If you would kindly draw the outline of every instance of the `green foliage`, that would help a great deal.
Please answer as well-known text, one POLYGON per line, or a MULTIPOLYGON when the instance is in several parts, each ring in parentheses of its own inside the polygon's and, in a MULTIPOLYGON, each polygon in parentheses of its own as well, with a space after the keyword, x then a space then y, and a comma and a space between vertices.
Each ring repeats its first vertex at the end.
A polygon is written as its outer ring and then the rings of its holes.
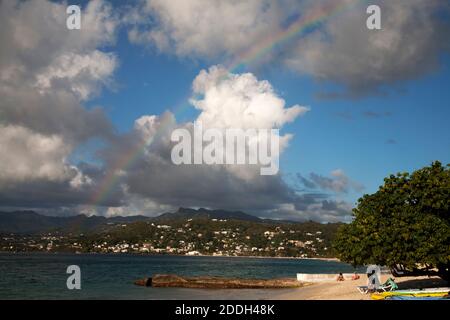
POLYGON ((166 216, 162 219, 154 219, 127 223, 109 224, 93 231, 81 234, 77 233, 66 234, 60 233, 27 236, 23 235, 0 234, 0 250, 13 251, 41 251, 64 252, 120 253, 163 254, 184 254, 191 251, 197 251, 201 254, 210 255, 214 254, 231 255, 275 257, 332 257, 331 242, 341 223, 320 224, 315 222, 295 223, 267 220, 250 221, 233 219, 211 219, 207 217, 199 217, 189 218, 176 216, 166 216), (145 247, 150 251, 139 251, 145 247), (52 247, 47 246, 52 240, 52 247))
POLYGON ((392 266, 401 265, 410 270, 425 269, 429 270, 433 268, 439 269, 439 275, 447 278, 450 262, 450 165, 442 166, 440 162, 435 162, 429 167, 425 167, 412 173, 401 173, 385 178, 384 183, 376 193, 364 196, 358 200, 357 208, 353 209, 354 219, 352 223, 341 227, 336 236, 334 247, 340 259, 354 265, 373 264, 392 266))

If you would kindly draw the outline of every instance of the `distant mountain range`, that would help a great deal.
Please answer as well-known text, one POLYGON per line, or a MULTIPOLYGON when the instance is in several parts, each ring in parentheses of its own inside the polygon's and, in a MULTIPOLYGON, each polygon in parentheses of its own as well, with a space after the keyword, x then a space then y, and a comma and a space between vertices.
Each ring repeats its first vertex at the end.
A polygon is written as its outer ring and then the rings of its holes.
POLYGON ((165 221, 183 219, 194 219, 201 218, 238 220, 256 222, 261 222, 265 220, 239 211, 211 210, 200 208, 201 209, 179 208, 179 210, 173 213, 165 213, 157 217, 148 217, 140 215, 134 216, 120 216, 112 217, 77 215, 75 216, 61 217, 47 216, 31 211, 0 212, 0 233, 31 234, 37 234, 58 231, 65 233, 80 233, 97 231, 110 225, 128 223, 151 220, 160 221, 165 221))
POLYGON ((56 231, 78 233, 94 231, 111 223, 115 224, 120 223, 127 223, 150 219, 144 216, 114 217, 107 218, 100 216, 92 216, 80 215, 65 217, 58 217, 41 215, 33 211, 15 211, 13 212, 0 212, 0 233, 34 234, 56 231))
POLYGON ((175 219, 189 219, 198 218, 221 219, 229 219, 238 220, 259 222, 263 221, 263 220, 255 216, 247 214, 243 212, 239 211, 213 210, 204 209, 204 208, 197 209, 183 208, 179 208, 178 212, 170 213, 165 213, 155 218, 158 220, 175 219))

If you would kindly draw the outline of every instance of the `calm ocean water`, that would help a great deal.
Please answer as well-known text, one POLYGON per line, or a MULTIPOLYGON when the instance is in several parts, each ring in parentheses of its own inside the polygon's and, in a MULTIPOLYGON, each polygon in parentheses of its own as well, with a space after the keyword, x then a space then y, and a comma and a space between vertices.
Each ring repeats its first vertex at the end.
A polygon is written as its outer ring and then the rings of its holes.
MULTIPOLYGON (((18 254, 0 253, 0 299, 224 299, 228 300, 237 299, 270 299, 271 290, 221 290, 162 288, 149 288, 136 286, 132 283, 137 279, 151 276, 158 273, 170 273, 187 276, 202 275, 249 278, 266 278, 295 277, 297 273, 328 273, 351 272, 356 271, 350 265, 333 261, 261 258, 200 257, 174 256, 113 255, 48 254, 41 253, 25 254, 18 254), (67 275, 66 268, 70 265, 78 265, 81 269, 81 290, 68 290, 66 286, 67 275)), ((283 290, 288 291, 293 289, 277 289, 279 293, 283 290)), ((364 268, 357 271, 364 272, 364 268)))

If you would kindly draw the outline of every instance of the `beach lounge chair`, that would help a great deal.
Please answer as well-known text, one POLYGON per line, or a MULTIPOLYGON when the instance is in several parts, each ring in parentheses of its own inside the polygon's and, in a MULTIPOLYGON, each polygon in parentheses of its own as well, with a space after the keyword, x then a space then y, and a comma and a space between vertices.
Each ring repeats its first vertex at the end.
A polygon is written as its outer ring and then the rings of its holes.
POLYGON ((398 290, 398 286, 392 278, 388 278, 388 280, 384 283, 381 286, 380 284, 379 290, 381 290, 385 292, 387 291, 391 291, 398 290))
MULTIPOLYGON (((386 282, 382 284, 378 287, 377 291, 382 291, 384 292, 396 290, 398 289, 398 287, 394 280, 395 279, 389 278, 386 282)), ((370 290, 368 286, 357 286, 358 291, 363 294, 366 294, 370 292, 370 290)))
POLYGON ((369 289, 368 286, 357 286, 358 291, 362 294, 366 294, 369 293, 369 289))

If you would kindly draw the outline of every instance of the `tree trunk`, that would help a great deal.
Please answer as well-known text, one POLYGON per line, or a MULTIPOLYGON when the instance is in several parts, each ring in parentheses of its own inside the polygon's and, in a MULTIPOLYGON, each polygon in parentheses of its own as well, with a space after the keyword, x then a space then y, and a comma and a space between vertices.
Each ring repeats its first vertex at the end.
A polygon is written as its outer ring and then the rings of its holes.
POLYGON ((438 267, 438 274, 442 279, 448 281, 446 282, 450 282, 450 265, 442 265, 438 267))

